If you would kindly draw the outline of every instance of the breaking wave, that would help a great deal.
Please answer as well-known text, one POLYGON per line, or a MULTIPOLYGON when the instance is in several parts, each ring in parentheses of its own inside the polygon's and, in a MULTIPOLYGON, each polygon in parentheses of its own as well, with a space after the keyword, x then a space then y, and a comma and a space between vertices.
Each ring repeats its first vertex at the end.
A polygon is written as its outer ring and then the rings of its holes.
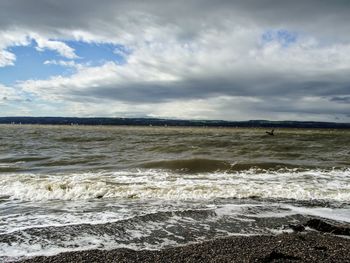
POLYGON ((231 163, 225 160, 209 159, 196 158, 192 159, 184 159, 166 160, 151 162, 144 163, 140 166, 143 168, 160 169, 165 169, 178 172, 189 173, 202 173, 219 172, 217 171, 226 172, 231 172, 248 170, 252 168, 262 170, 278 170, 286 168, 288 169, 293 168, 299 167, 291 164, 281 163, 266 162, 258 163, 231 163))
MULTIPOLYGON (((252 169, 232 172, 223 172, 219 171, 208 173, 187 174, 164 170, 148 169, 129 171, 45 175, 35 174, 2 174, 0 178, 0 190, 1 196, 11 199, 28 200, 80 200, 100 198, 144 199, 181 200, 191 199, 196 200, 222 198, 247 198, 251 197, 305 200, 324 200, 350 202, 350 169, 320 170, 316 169, 310 170, 286 169, 278 170, 262 170, 251 168, 252 169)), ((228 164, 217 162, 217 166, 224 167, 228 164)))

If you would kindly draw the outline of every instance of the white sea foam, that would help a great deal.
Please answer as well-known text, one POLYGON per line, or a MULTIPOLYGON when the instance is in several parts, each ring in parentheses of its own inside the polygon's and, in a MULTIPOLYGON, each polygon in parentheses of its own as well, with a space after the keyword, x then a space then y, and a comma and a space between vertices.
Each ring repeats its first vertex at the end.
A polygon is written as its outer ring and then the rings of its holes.
MULTIPOLYGON (((122 213, 111 213, 107 208, 105 219, 102 214, 96 213, 96 218, 91 214, 91 223, 98 223, 98 218, 109 221, 105 227, 103 220, 96 225, 88 225, 73 231, 70 224, 78 224, 90 217, 88 214, 84 220, 79 214, 67 213, 60 215, 57 219, 47 214, 37 218, 38 222, 42 221, 51 226, 61 220, 61 227, 49 229, 50 233, 60 233, 56 235, 47 235, 48 230, 45 230, 45 226, 34 231, 28 226, 16 231, 10 231, 3 234, 16 237, 15 241, 10 244, 0 241, 0 261, 6 257, 12 260, 17 257, 24 257, 42 255, 51 255, 66 251, 93 249, 111 249, 125 247, 136 249, 158 249, 168 246, 174 246, 215 237, 219 237, 231 235, 244 235, 278 233, 285 231, 281 226, 286 222, 294 222, 293 215, 319 216, 336 220, 349 221, 349 211, 342 208, 301 207, 287 203, 275 203, 271 201, 258 202, 251 200, 239 201, 230 200, 230 203, 218 203, 210 201, 204 205, 184 202, 184 209, 176 203, 173 207, 164 208, 157 207, 157 202, 135 203, 135 210, 137 207, 137 214, 133 215, 132 207, 117 209, 122 213), (275 224, 268 226, 255 225, 259 218, 271 218, 270 222, 277 218, 279 228, 274 228, 275 224), (187 231, 192 231, 196 233, 190 241, 185 239, 187 231), (110 233, 111 229, 120 229, 124 230, 110 233), (187 229, 182 233, 177 229, 187 229), (67 215, 65 221, 63 215, 67 215)), ((21 222, 8 222, 15 229, 21 222)))
POLYGON ((300 215, 317 217, 324 218, 336 221, 346 222, 350 223, 350 208, 341 208, 319 207, 305 207, 288 204, 276 204, 272 203, 264 204, 252 204, 248 203, 246 204, 224 204, 215 209, 216 215, 220 217, 228 216, 233 217, 238 217, 242 215, 249 218, 253 221, 257 218, 282 218, 294 215, 300 215), (254 213, 250 213, 249 210, 254 210, 254 213))
POLYGON ((252 196, 264 198, 284 198, 300 200, 309 200, 313 199, 348 202, 350 198, 350 169, 336 170, 313 170, 305 171, 291 170, 258 172, 253 170, 231 173, 183 174, 170 173, 160 170, 149 170, 91 173, 46 175, 28 174, 3 174, 0 178, 0 195, 7 196, 12 199, 36 201, 47 200, 81 200, 97 198, 146 199, 179 200, 196 199, 231 198, 244 198, 252 196))
MULTIPOLYGON (((168 226, 170 221, 178 222, 181 218, 171 217, 163 222, 155 222, 149 221, 142 223, 126 225, 121 236, 113 235, 107 233, 101 234, 100 230, 95 232, 91 230, 86 232, 82 231, 77 235, 73 233, 69 232, 60 231, 59 239, 55 238, 49 238, 45 235, 41 236, 33 236, 25 231, 20 231, 21 236, 17 241, 10 244, 6 243, 0 243, 0 262, 8 260, 8 261, 42 255, 49 256, 64 252, 71 251, 98 249, 105 249, 107 250, 121 248, 128 248, 136 250, 145 249, 151 250, 160 249, 166 247, 179 245, 179 243, 172 238, 180 239, 184 237, 178 236, 166 230, 166 226, 168 226), (152 239, 151 235, 157 231, 162 231, 166 234, 160 237, 157 236, 152 239), (149 241, 140 241, 141 237, 149 241)), ((193 241, 199 241, 204 237, 193 238, 193 241)))
POLYGON ((27 242, 15 243, 10 244, 0 243, 0 262, 4 262, 8 261, 11 262, 17 259, 21 259, 30 257, 41 256, 49 256, 58 254, 63 252, 96 249, 111 249, 122 248, 139 249, 138 245, 128 244, 119 245, 114 242, 113 237, 106 235, 102 236, 98 236, 82 234, 73 241, 66 241, 61 244, 59 244, 42 239, 35 244, 27 242), (42 244, 46 242, 45 246, 42 244))
POLYGON ((348 208, 344 209, 340 208, 335 209, 324 207, 298 207, 290 205, 286 205, 285 207, 289 209, 296 214, 307 215, 330 219, 330 220, 341 221, 345 222, 350 223, 350 209, 348 208))
POLYGON ((110 222, 114 222, 127 219, 131 216, 130 210, 128 213, 103 211, 99 212, 91 213, 68 212, 62 213, 50 213, 48 210, 46 213, 41 215, 36 213, 16 214, 12 214, 8 215, 0 216, 0 220, 5 223, 0 225, 0 234, 5 233, 11 233, 16 231, 20 231, 31 228, 43 228, 51 226, 65 226, 69 225, 90 224, 102 224, 110 222))

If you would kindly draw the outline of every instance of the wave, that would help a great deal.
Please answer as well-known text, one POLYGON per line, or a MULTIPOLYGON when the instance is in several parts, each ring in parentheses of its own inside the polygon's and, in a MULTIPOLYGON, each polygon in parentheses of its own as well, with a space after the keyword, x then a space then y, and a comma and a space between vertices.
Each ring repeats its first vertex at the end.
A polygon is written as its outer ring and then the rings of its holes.
POLYGON ((1 162, 8 163, 25 162, 32 162, 46 160, 50 158, 51 157, 45 157, 27 156, 29 157, 24 156, 18 157, 14 156, 10 158, 6 158, 0 159, 1 162))
POLYGON ((112 141, 116 139, 113 137, 86 137, 68 136, 70 137, 66 137, 58 138, 57 141, 62 142, 70 143, 73 142, 95 142, 112 141))
POLYGON ((185 159, 165 160, 152 162, 148 162, 141 164, 141 168, 158 169, 165 169, 178 172, 191 173, 205 173, 216 172, 220 171, 231 172, 242 171, 251 169, 268 170, 274 170, 287 169, 298 168, 298 166, 286 163, 269 162, 253 163, 231 163, 227 161, 223 160, 213 159, 195 158, 193 159, 185 159))
POLYGON ((152 162, 148 162, 141 165, 144 168, 166 169, 191 173, 209 172, 229 170, 232 165, 228 162, 220 160, 208 159, 185 159, 181 160, 175 159, 177 160, 168 160, 152 162))
POLYGON ((258 170, 254 169, 229 173, 225 172, 200 173, 196 174, 186 174, 150 169, 143 170, 91 173, 46 175, 34 174, 3 174, 0 178, 0 190, 1 196, 7 196, 11 199, 28 200, 75 200, 101 198, 140 199, 151 199, 172 200, 230 198, 251 198, 249 197, 306 200, 324 200, 350 202, 350 169, 318 170, 317 169, 301 171, 297 169, 286 169, 279 171, 258 170))

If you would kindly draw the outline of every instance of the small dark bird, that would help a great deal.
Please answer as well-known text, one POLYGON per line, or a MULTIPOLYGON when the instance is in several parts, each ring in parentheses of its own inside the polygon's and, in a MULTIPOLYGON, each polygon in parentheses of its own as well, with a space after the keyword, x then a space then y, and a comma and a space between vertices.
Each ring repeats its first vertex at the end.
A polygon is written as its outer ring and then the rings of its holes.
POLYGON ((272 129, 271 132, 267 131, 265 132, 269 135, 274 136, 274 129, 272 129))

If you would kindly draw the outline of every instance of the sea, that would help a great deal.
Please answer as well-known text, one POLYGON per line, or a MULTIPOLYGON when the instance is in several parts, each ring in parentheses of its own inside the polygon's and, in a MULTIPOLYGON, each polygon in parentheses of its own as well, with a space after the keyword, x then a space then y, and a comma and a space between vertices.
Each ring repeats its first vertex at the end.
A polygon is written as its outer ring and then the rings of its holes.
POLYGON ((89 126, 0 125, 0 262, 8 262, 41 255, 54 255, 62 252, 82 250, 128 248, 138 250, 146 249, 153 250, 184 245, 227 236, 274 235, 289 231, 288 225, 306 222, 310 218, 320 218, 340 222, 350 222, 350 130, 314 129, 275 129, 275 136, 269 136, 262 128, 225 128, 89 126))

